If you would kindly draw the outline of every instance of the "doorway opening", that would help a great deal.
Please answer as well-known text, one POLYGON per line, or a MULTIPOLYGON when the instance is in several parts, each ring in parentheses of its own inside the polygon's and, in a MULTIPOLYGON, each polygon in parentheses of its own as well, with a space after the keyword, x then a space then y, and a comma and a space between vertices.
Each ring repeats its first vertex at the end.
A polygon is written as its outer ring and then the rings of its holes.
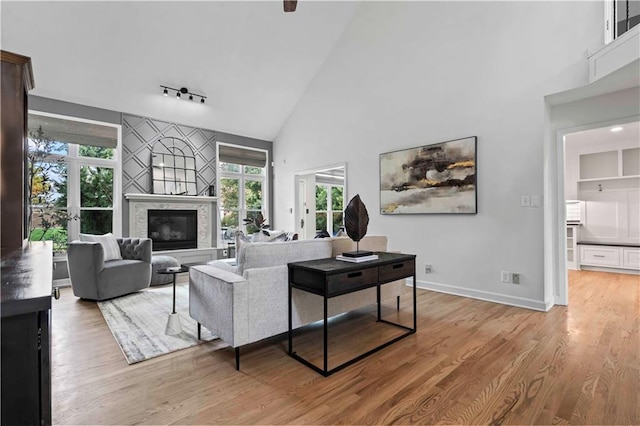
POLYGON ((347 197, 347 173, 346 162, 317 168, 298 172, 294 174, 295 188, 295 212, 294 216, 296 233, 298 233, 300 239, 312 239, 317 235, 332 236, 337 234, 343 226, 343 218, 344 204, 347 197))
POLYGON ((568 131, 559 135, 559 145, 563 150, 564 173, 560 175, 564 188, 564 247, 565 259, 563 273, 565 279, 560 288, 560 298, 567 303, 569 291, 569 270, 588 270, 636 274, 640 268, 640 159, 640 121, 622 122, 618 121, 595 127, 568 131))

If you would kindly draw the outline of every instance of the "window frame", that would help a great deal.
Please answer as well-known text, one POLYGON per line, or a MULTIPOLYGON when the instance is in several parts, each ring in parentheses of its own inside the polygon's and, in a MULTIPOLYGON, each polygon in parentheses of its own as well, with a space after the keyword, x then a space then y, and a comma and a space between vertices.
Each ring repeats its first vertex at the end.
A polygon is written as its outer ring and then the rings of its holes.
MULTIPOLYGON (((115 128, 117 132, 117 142, 112 159, 106 159, 80 156, 80 145, 75 143, 67 143, 68 150, 67 154, 51 154, 42 161, 58 162, 60 158, 67 168, 67 203, 66 210, 69 216, 80 215, 83 210, 112 210, 112 233, 117 237, 122 237, 122 166, 121 162, 122 156, 122 125, 118 124, 86 119, 64 115, 50 113, 34 110, 28 110, 28 114, 70 121, 80 122, 115 128), (111 208, 83 208, 81 204, 80 183, 80 170, 83 166, 113 168, 113 202, 111 208)), ((70 220, 67 227, 68 241, 78 240, 80 231, 80 220, 70 220)), ((66 259, 66 253, 54 256, 55 261, 66 259)))
MULTIPOLYGON (((317 187, 320 186, 326 187, 327 197, 327 210, 318 210, 316 207, 315 214, 315 222, 317 225, 317 217, 318 213, 326 213, 326 231, 332 236, 334 235, 333 228, 333 217, 334 213, 343 213, 345 204, 345 186, 336 184, 322 183, 316 182, 315 184, 317 193, 317 187), (338 210, 340 211, 333 210, 333 193, 332 188, 342 188, 343 210, 338 210)), ((318 229, 315 230, 318 232, 318 229)), ((344 215, 343 218, 344 221, 344 215)))
POLYGON ((245 194, 245 185, 246 181, 257 181, 261 182, 262 192, 262 204, 261 213, 267 220, 267 224, 272 219, 268 217, 269 207, 269 196, 270 190, 268 177, 270 160, 268 150, 259 148, 255 148, 242 145, 234 144, 218 141, 216 144, 216 180, 217 196, 218 200, 217 204, 218 216, 217 214, 218 245, 221 245, 224 241, 222 237, 222 225, 221 225, 223 209, 221 197, 220 198, 221 179, 226 178, 233 179, 237 179, 239 183, 238 205, 238 209, 225 209, 238 212, 238 230, 243 231, 246 235, 246 226, 242 220, 247 217, 247 211, 259 211, 254 209, 247 209, 245 194), (238 164, 236 163, 224 163, 220 161, 220 146, 226 146, 235 147, 248 150, 264 152, 266 159, 262 174, 257 174, 245 173, 245 167, 254 167, 256 166, 239 165, 241 171, 237 172, 222 170, 221 164, 238 164))

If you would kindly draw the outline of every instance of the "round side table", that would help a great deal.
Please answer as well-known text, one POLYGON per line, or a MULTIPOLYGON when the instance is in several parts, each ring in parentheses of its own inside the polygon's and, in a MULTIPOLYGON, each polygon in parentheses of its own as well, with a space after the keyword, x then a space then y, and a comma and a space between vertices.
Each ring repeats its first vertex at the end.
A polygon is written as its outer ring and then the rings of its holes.
POLYGON ((172 267, 160 269, 156 272, 161 275, 166 275, 171 274, 173 279, 172 278, 173 286, 173 307, 172 311, 169 316, 165 332, 165 334, 170 335, 176 335, 182 332, 182 328, 179 316, 176 311, 176 275, 179 273, 184 273, 189 271, 189 268, 185 266, 178 267, 172 267))

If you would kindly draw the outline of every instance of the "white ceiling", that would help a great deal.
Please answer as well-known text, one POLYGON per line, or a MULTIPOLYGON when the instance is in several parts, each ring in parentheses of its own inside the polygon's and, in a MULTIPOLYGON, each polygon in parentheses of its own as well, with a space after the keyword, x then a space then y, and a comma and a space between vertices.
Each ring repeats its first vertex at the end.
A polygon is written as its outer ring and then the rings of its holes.
POLYGON ((31 94, 145 116, 152 118, 264 139, 273 140, 351 19, 359 3, 350 1, 336 2, 317 2, 301 0, 295 13, 284 14, 280 0, 252 2, 210 2, 1 2, 2 49, 32 57, 36 87, 31 94), (207 96, 206 104, 161 96, 161 86, 187 87, 190 91, 207 96))
POLYGON ((629 141, 636 141, 640 147, 640 122, 631 122, 623 124, 615 125, 572 133, 565 136, 565 143, 572 144, 589 145, 610 144, 629 141), (622 128, 622 131, 613 132, 610 130, 617 127, 622 128))

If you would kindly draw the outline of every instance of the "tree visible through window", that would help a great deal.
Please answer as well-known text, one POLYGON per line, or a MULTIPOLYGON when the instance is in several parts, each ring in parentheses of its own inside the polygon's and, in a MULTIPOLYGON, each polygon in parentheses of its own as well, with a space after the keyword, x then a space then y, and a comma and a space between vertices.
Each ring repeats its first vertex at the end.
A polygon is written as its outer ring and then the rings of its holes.
MULTIPOLYGON (((240 229, 248 235, 255 233, 258 229, 254 224, 244 225, 243 218, 254 218, 260 213, 266 218, 266 197, 267 189, 265 184, 266 170, 266 162, 264 168, 253 165, 240 164, 245 160, 240 156, 233 157, 237 163, 226 161, 220 161, 218 169, 220 177, 219 181, 218 202, 220 206, 221 220, 221 234, 223 240, 231 240, 235 231, 240 229)), ((235 153, 241 153, 245 151, 255 157, 255 152, 244 148, 234 147, 230 149, 235 153)), ((266 161, 266 152, 263 156, 266 161)))
POLYGON ((316 184, 316 231, 326 230, 331 235, 335 235, 343 225, 343 187, 325 184, 316 184))
MULTIPOLYGON (((117 165, 114 148, 102 146, 85 145, 57 141, 39 126, 37 130, 31 131, 29 137, 28 168, 30 199, 30 228, 29 240, 44 240, 53 241, 55 253, 64 253, 69 240, 78 239, 78 233, 102 234, 114 231, 115 216, 114 205, 114 178, 117 165)), ((61 129, 68 120, 48 117, 45 122, 52 126, 54 134, 66 134, 61 129)), ((117 141, 117 129, 110 127, 112 139, 117 141)), ((40 116, 29 114, 29 120, 43 120, 40 116)), ((102 126, 91 123, 83 127, 95 129, 102 126)), ((82 140, 82 133, 73 134, 74 140, 82 140)), ((69 129, 83 126, 70 125, 69 129)))

